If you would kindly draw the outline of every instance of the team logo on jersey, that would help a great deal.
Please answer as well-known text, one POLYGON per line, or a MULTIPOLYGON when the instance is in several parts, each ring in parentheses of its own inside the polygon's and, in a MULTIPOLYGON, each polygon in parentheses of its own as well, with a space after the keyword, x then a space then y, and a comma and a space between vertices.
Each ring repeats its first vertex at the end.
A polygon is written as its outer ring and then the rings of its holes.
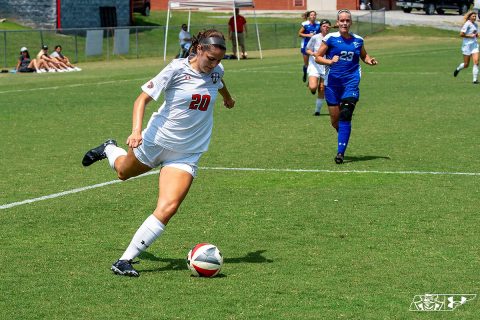
POLYGON ((214 84, 216 84, 220 78, 220 76, 218 72, 215 72, 211 74, 211 77, 214 84))
POLYGON ((357 42, 355 42, 353 43, 355 48, 357 48, 361 46, 361 44, 357 42))
POLYGON ((152 81, 150 81, 147 86, 147 88, 151 89, 155 86, 154 85, 152 81))

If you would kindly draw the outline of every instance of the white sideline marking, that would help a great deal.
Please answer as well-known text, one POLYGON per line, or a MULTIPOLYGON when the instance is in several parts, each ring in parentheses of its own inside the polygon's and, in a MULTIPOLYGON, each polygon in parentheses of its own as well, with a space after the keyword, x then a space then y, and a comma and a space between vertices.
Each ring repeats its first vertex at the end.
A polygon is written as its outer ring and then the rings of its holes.
MULTIPOLYGON (((390 174, 413 175, 448 175, 471 176, 480 176, 480 173, 464 172, 435 172, 413 171, 388 171, 366 170, 337 170, 315 169, 286 169, 264 168, 239 168, 217 167, 200 167, 200 169, 205 170, 232 171, 248 171, 271 172, 285 172, 308 173, 347 173, 370 174, 390 174)), ((88 190, 98 188, 117 183, 124 182, 120 180, 115 180, 89 186, 74 189, 62 192, 40 197, 7 204, 0 206, 0 210, 44 200, 51 199, 88 190)), ((159 173, 159 170, 154 170, 128 180, 140 178, 142 177, 159 173)))
MULTIPOLYGON (((54 90, 66 88, 70 88, 86 86, 93 86, 98 85, 113 84, 121 82, 138 81, 148 81, 148 78, 137 78, 135 79, 126 79, 114 80, 99 82, 90 83, 68 84, 59 86, 32 88, 1 91, 0 90, 0 94, 26 92, 48 90, 54 90)), ((248 72, 249 73, 267 73, 290 74, 297 74, 301 73, 297 71, 273 70, 264 70, 270 68, 274 68, 275 66, 272 67, 264 67, 248 69, 238 69, 228 70, 228 73, 248 72)), ((403 72, 368 72, 368 74, 383 75, 387 74, 412 75, 433 75, 442 74, 439 72, 403 72)))
MULTIPOLYGON (((11 208, 13 207, 31 203, 54 198, 60 197, 66 195, 77 193, 92 189, 98 188, 109 185, 117 183, 124 182, 121 180, 115 180, 102 183, 84 187, 74 189, 62 192, 49 195, 31 199, 21 201, 3 205, 0 206, 0 210, 11 208)), ((154 171, 151 171, 136 177, 131 178, 130 180, 158 173, 159 169, 154 171)))
POLYGON ((135 79, 127 79, 113 80, 100 82, 90 83, 83 83, 57 86, 47 87, 34 88, 24 89, 10 90, 4 91, 0 91, 0 94, 9 93, 27 92, 31 91, 50 90, 54 90, 62 88, 71 88, 85 86, 99 85, 108 84, 112 84, 120 82, 137 81, 141 80, 145 80, 147 78, 139 78, 135 79))

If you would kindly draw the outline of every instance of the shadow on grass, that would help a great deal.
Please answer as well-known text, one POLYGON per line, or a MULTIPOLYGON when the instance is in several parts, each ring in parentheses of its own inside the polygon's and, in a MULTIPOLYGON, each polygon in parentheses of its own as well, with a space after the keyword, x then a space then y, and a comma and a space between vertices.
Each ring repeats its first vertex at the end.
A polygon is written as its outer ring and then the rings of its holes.
MULTIPOLYGON (((155 261, 165 263, 167 264, 159 268, 143 270, 140 272, 156 272, 176 270, 187 270, 186 257, 184 259, 166 258, 161 258, 147 252, 143 252, 140 256, 140 259, 155 261)), ((259 250, 247 253, 245 256, 240 257, 228 258, 224 258, 224 263, 271 263, 274 261, 267 258, 262 255, 267 250, 259 250)))
POLYGON ((391 158, 387 156, 345 156, 344 163, 353 162, 369 161, 371 160, 382 159, 391 160, 391 158))

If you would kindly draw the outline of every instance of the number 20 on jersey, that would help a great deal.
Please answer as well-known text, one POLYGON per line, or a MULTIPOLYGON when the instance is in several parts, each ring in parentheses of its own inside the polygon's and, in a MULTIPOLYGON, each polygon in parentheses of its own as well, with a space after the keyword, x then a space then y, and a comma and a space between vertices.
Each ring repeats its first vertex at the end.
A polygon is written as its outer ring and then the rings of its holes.
POLYGON ((211 96, 207 94, 203 95, 197 94, 192 94, 192 100, 189 106, 189 109, 197 110, 202 111, 206 111, 208 108, 211 98, 211 96))

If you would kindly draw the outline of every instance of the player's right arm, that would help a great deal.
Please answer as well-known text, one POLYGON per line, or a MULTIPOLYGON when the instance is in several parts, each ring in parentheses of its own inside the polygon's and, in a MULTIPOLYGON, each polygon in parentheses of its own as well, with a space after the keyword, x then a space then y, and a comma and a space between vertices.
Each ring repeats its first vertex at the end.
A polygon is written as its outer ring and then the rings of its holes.
POLYGON ((326 43, 324 42, 323 41, 319 49, 315 58, 315 62, 319 63, 317 64, 327 65, 331 65, 339 61, 339 56, 337 55, 333 56, 331 59, 327 59, 325 56, 328 49, 328 47, 326 43))
POLYGON ((308 35, 304 33, 305 31, 305 29, 303 25, 302 26, 299 31, 298 34, 298 36, 304 38, 311 35, 308 34, 308 35))
POLYGON ((460 33, 460 37, 465 38, 476 38, 477 36, 477 32, 475 31, 472 33, 467 33, 469 28, 469 24, 468 21, 467 21, 462 28, 460 33))
POLYGON ((159 74, 142 86, 142 93, 137 98, 134 103, 132 121, 132 133, 127 139, 127 144, 132 148, 138 147, 142 142, 142 136, 141 134, 145 108, 148 103, 153 100, 157 101, 161 94, 170 84, 177 72, 179 63, 174 60, 166 66, 159 74))
POLYGON ((132 121, 132 132, 127 139, 127 145, 132 148, 138 147, 142 142, 142 126, 144 115, 145 108, 148 103, 153 100, 149 95, 144 92, 142 92, 137 98, 134 103, 132 121))

